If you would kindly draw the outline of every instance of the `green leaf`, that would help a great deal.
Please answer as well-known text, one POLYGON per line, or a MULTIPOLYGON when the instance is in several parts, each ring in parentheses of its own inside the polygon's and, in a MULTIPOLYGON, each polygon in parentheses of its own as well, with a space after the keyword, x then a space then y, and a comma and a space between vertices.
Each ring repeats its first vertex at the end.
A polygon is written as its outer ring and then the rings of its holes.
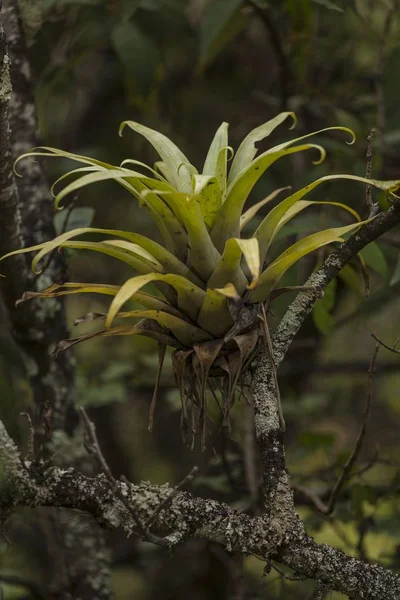
POLYGON ((232 327, 233 323, 232 317, 228 308, 227 302, 227 298, 214 289, 207 289, 205 298, 197 319, 197 323, 201 328, 210 333, 217 338, 223 336, 232 327))
MULTIPOLYGON (((53 284, 47 288, 39 292, 25 292, 20 300, 16 304, 36 298, 42 298, 55 297, 85 293, 91 293, 103 295, 114 296, 119 292, 120 286, 104 284, 80 283, 69 282, 62 284, 53 284)), ((135 301, 142 305, 146 308, 156 310, 162 310, 181 317, 181 313, 163 299, 143 292, 137 292, 135 295, 135 301)), ((87 319, 77 319, 74 324, 82 322, 87 319)))
POLYGON ((261 302, 265 300, 287 270, 301 258, 307 254, 323 246, 336 241, 343 241, 342 236, 352 231, 368 221, 353 224, 346 226, 329 229, 310 235, 291 246, 284 252, 263 272, 259 278, 254 291, 251 295, 251 302, 261 302))
POLYGON ((219 183, 221 195, 221 201, 223 202, 225 198, 227 178, 227 166, 228 144, 228 123, 223 122, 217 131, 210 146, 203 168, 203 175, 207 175, 212 177, 216 177, 219 183))
POLYGON ((194 193, 200 205, 204 220, 208 228, 212 227, 222 204, 221 189, 218 181, 216 177, 201 175, 194 175, 194 193))
POLYGON ((67 158, 77 162, 94 166, 102 167, 105 169, 114 169, 114 166, 96 159, 61 150, 56 148, 43 146, 33 148, 30 152, 20 155, 16 160, 14 164, 14 170, 16 175, 19 175, 16 169, 17 164, 22 160, 36 156, 67 158))
MULTIPOLYGON (((153 339, 160 343, 173 347, 181 348, 182 346, 178 340, 167 334, 163 328, 157 329, 148 326, 148 320, 143 318, 140 322, 133 326, 123 326, 106 329, 61 341, 57 346, 54 354, 64 351, 73 346, 82 342, 90 340, 99 337, 125 336, 140 335, 153 339)), ((137 313, 157 313, 160 311, 137 311, 137 313)), ((135 317, 140 317, 140 315, 136 313, 135 317)), ((179 319, 177 325, 179 327, 179 319)))
POLYGON ((136 85, 136 91, 144 96, 148 96, 154 82, 157 68, 160 62, 160 55, 159 50, 152 40, 137 26, 135 22, 125 20, 119 23, 112 29, 110 39, 116 54, 129 75, 134 81, 136 85))
POLYGON ((258 151, 256 144, 267 137, 281 124, 290 116, 293 120, 293 124, 291 129, 293 129, 297 120, 295 113, 291 112, 282 112, 271 120, 259 126, 251 131, 242 142, 233 160, 229 173, 228 183, 230 183, 252 162, 258 151))
MULTIPOLYGON (((138 199, 140 203, 145 205, 160 231, 169 249, 182 259, 186 258, 187 240, 186 233, 172 212, 156 194, 150 192, 149 188, 141 180, 145 179, 147 183, 152 182, 153 187, 158 184, 158 180, 152 179, 138 172, 96 161, 61 151, 53 152, 33 152, 32 155, 66 157, 75 160, 101 167, 96 172, 92 172, 74 181, 56 194, 55 204, 58 209, 62 199, 69 194, 77 191, 83 187, 98 182, 110 179, 117 182, 138 199)), ((55 185, 70 175, 67 173, 57 180, 55 185)), ((72 173, 80 171, 75 169, 72 173)), ((142 166, 144 164, 137 162, 142 166)))
POLYGON ((340 12, 344 12, 345 11, 330 0, 311 0, 316 4, 318 4, 323 6, 327 8, 328 9, 340 12))
MULTIPOLYGON (((309 184, 280 202, 265 218, 259 226, 253 235, 259 240, 260 254, 260 258, 263 262, 271 243, 281 227, 296 214, 308 206, 308 202, 298 203, 305 195, 324 182, 331 181, 338 179, 348 179, 365 183, 370 182, 370 185, 383 189, 392 187, 395 182, 387 182, 375 180, 368 180, 362 177, 346 175, 332 175, 323 177, 309 184)), ((340 203, 333 204, 345 209, 359 219, 358 214, 352 209, 340 203)))
POLYGON ((359 274, 356 269, 349 265, 345 265, 337 276, 345 283, 345 285, 352 291, 359 296, 363 296, 364 287, 361 279, 359 274))
MULTIPOLYGON (((145 183, 154 187, 153 191, 155 196, 157 193, 170 207, 179 220, 184 226, 187 233, 188 256, 186 261, 188 265, 203 281, 207 281, 210 276, 213 272, 220 256, 212 242, 203 216, 202 209, 197 197, 193 194, 182 193, 175 190, 170 184, 162 182, 155 182, 155 180, 148 178, 144 178, 145 183)), ((179 236, 175 235, 175 239, 179 236)), ((212 214, 210 211, 210 218, 212 214)))
POLYGON ((384 277, 386 276, 388 268, 386 260, 384 255, 382 251, 376 242, 372 242, 362 249, 360 253, 368 267, 372 268, 375 272, 384 277))
MULTIPOLYGON (((257 244, 251 243, 251 240, 242 240, 238 238, 231 238, 226 242, 223 254, 219 260, 213 273, 207 283, 207 288, 222 288, 228 284, 232 284, 241 295, 244 292, 249 283, 241 267, 241 261, 245 249, 250 261, 257 260, 256 257, 252 257, 252 253, 259 252, 257 240, 252 240, 257 244)), ((260 268, 260 264, 255 264, 256 270, 260 268)))
POLYGON ((227 239, 234 237, 238 237, 240 232, 240 221, 243 207, 252 189, 268 167, 272 165, 275 161, 284 156, 295 153, 315 149, 319 150, 322 157, 324 152, 322 147, 312 144, 308 144, 286 149, 273 153, 268 151, 253 161, 249 167, 240 173, 228 188, 226 201, 222 206, 211 233, 211 237, 217 249, 221 251, 227 239))
MULTIPOLYGON (((100 169, 94 172, 91 172, 76 179, 67 185, 60 191, 56 194, 55 203, 56 208, 59 209, 61 202, 66 196, 94 183, 102 182, 108 180, 124 180, 142 178, 146 176, 141 173, 133 171, 129 169, 117 167, 113 167, 112 169, 100 169)), ((65 176, 64 176, 57 181, 61 181, 65 176)))
POLYGON ((261 208, 267 204, 272 201, 283 191, 290 190, 292 187, 288 186, 275 190, 265 198, 252 206, 241 216, 240 221, 240 230, 242 230, 257 214, 261 208))
POLYGON ((164 135, 159 132, 132 121, 124 121, 120 127, 120 136, 126 126, 146 138, 159 154, 165 166, 168 176, 168 180, 178 191, 188 193, 192 192, 191 179, 193 173, 197 173, 196 169, 190 163, 186 157, 175 144, 164 135))
POLYGON ((36 251, 39 251, 32 263, 32 267, 35 272, 39 273, 36 268, 42 258, 56 249, 64 243, 71 239, 82 235, 91 234, 99 234, 122 238, 140 246, 144 250, 148 252, 154 259, 160 263, 165 271, 181 275, 192 281, 198 285, 202 284, 201 280, 183 263, 161 245, 146 237, 136 233, 119 230, 114 230, 86 227, 66 232, 49 241, 36 246, 21 249, 3 256, 0 260, 12 255, 36 251))
POLYGON ((67 241, 59 245, 59 247, 72 249, 96 251, 107 255, 126 263, 140 273, 144 274, 158 269, 162 272, 162 266, 149 257, 148 253, 135 244, 131 244, 122 240, 109 240, 101 242, 75 242, 67 241))
POLYGON ((175 289, 178 295, 178 306, 181 311, 195 322, 205 296, 205 292, 184 278, 178 275, 161 275, 158 273, 150 273, 143 275, 128 279, 121 287, 110 306, 105 327, 110 327, 110 326, 120 309, 129 299, 134 298, 135 294, 143 287, 148 284, 155 281, 167 283, 175 289))
POLYGON ((240 9, 243 4, 243 0, 213 0, 207 4, 204 12, 200 30, 200 47, 199 68, 204 69, 215 57, 222 49, 227 44, 237 35, 244 25, 244 19, 240 9))
POLYGON ((326 131, 335 130, 344 131, 348 133, 352 136, 351 143, 353 143, 355 138, 353 131, 345 127, 330 127, 300 137, 283 143, 268 150, 251 162, 248 166, 243 169, 230 184, 228 188, 226 200, 222 207, 212 231, 212 238, 217 248, 221 251, 226 240, 232 237, 238 237, 240 228, 240 219, 243 207, 252 189, 264 172, 276 161, 283 156, 316 148, 320 154, 320 159, 314 163, 318 164, 324 160, 326 154, 324 149, 320 146, 315 144, 309 144, 301 145, 291 148, 296 143, 305 139, 326 131))
POLYGON ((162 311, 154 311, 148 310, 146 311, 138 310, 136 311, 131 311, 129 316, 133 318, 144 318, 153 320, 170 330, 176 339, 183 345, 190 348, 196 343, 199 343, 212 340, 214 338, 203 330, 193 325, 187 321, 170 314, 162 311))

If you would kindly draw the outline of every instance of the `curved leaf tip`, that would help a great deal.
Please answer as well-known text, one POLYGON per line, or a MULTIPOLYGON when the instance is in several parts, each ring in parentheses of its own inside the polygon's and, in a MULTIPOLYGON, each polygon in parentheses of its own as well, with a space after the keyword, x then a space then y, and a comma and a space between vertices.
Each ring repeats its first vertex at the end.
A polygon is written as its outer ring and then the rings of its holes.
POLYGON ((290 116, 292 117, 293 121, 292 125, 289 128, 289 130, 293 130, 296 126, 298 121, 296 114, 294 112, 290 112, 289 115, 290 116))
POLYGON ((126 127, 128 121, 122 121, 120 125, 118 130, 118 134, 121 138, 122 137, 124 128, 126 127))

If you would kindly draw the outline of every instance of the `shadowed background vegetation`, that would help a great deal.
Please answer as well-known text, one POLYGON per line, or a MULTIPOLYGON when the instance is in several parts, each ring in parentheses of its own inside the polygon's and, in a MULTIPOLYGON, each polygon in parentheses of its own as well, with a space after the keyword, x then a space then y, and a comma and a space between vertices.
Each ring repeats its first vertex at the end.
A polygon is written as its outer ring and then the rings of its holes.
MULTIPOLYGON (((215 131, 222 121, 230 122, 230 142, 235 150, 248 131, 284 110, 294 110, 299 118, 295 136, 338 124, 354 129, 358 139, 353 146, 346 145, 340 132, 326 132, 317 140, 329 151, 325 162, 315 167, 309 154, 296 154, 275 164, 257 185, 250 202, 257 202, 278 187, 292 186, 295 190, 322 176, 337 173, 366 174, 367 136, 374 127, 372 172, 375 179, 400 178, 400 16, 392 0, 96 0, 34 0, 23 15, 35 77, 40 130, 45 144, 119 164, 127 156, 152 164, 157 157, 144 139, 127 130, 120 139, 117 128, 122 120, 135 120, 160 131, 175 141, 194 165, 201 167, 215 131)), ((362 251, 370 272, 370 293, 367 298, 361 276, 349 268, 332 284, 301 331, 279 374, 287 431, 285 435, 288 465, 295 483, 311 486, 322 494, 329 489, 353 447, 363 415, 368 367, 374 346, 369 328, 391 346, 400 334, 400 280, 400 231, 393 231, 362 251)), ((216 409, 207 452, 192 452, 183 445, 179 428, 180 400, 168 361, 163 374, 153 434, 146 430, 157 365, 157 348, 152 341, 133 337, 92 340, 76 348, 79 402, 87 408, 96 423, 101 445, 115 476, 126 475, 131 481, 178 482, 197 464, 201 471, 192 484, 194 492, 229 502, 238 508, 258 510, 249 488, 248 463, 252 443, 251 414, 243 397, 234 405, 231 436, 218 435, 220 417, 216 409)), ((400 516, 399 405, 400 357, 381 349, 374 384, 372 413, 366 442, 360 458, 360 469, 346 486, 333 518, 319 515, 299 497, 299 511, 315 538, 365 559, 400 569, 400 516)), ((114 532, 111 537, 114 588, 117 600, 256 598, 279 600, 312 598, 309 582, 292 582, 276 571, 263 579, 263 563, 255 558, 240 559, 209 543, 191 540, 172 554, 114 532)), ((83 189, 55 219, 57 231, 90 225, 135 231, 158 238, 145 211, 117 185, 106 183, 83 189)), ((26 440, 26 426, 18 414, 32 407, 25 366, 4 325, 0 327, 0 416, 14 437, 26 440)), ((128 272, 112 259, 92 253, 68 251, 69 280, 121 284, 128 272)), ((305 210, 281 233, 284 245, 321 228, 349 223, 347 214, 327 207, 305 210)), ((0 574, 27 570, 36 581, 46 576, 46 553, 52 549, 40 547, 35 557, 3 541, 0 559, 0 574)), ((359 184, 338 182, 321 186, 312 199, 344 202, 367 218, 365 192, 359 184)), ((293 267, 285 277, 284 285, 301 285, 329 251, 324 248, 293 267)), ((67 301, 69 323, 87 311, 106 312, 109 302, 77 296, 67 301)), ((274 328, 292 297, 286 295, 274 303, 269 327, 274 328)), ((45 163, 51 182, 71 165, 61 160, 45 163)), ((6 599, 34 598, 21 588, 3 585, 6 599)), ((283 126, 272 134, 276 144, 294 136, 283 126)), ((388 207, 385 195, 375 194, 382 210, 388 207)), ((31 546, 35 544, 35 531, 26 531, 31 546)))

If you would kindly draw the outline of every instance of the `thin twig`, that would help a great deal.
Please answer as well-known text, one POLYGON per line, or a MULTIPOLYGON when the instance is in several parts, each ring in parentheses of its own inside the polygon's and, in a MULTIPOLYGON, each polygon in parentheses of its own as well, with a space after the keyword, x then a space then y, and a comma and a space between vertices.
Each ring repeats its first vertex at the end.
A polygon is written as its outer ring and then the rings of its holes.
POLYGON ((112 491, 125 507, 131 516, 138 530, 136 534, 148 541, 157 545, 165 547, 170 546, 169 542, 150 533, 146 529, 140 521, 130 500, 123 495, 100 448, 94 424, 89 418, 85 409, 81 406, 79 410, 82 417, 87 438, 85 442, 85 446, 88 452, 97 462, 99 467, 106 477, 112 491))
POLYGON ((370 330, 370 334, 371 336, 378 344, 382 346, 386 349, 396 354, 400 354, 400 350, 396 349, 395 347, 399 341, 399 339, 398 338, 393 346, 390 346, 386 344, 381 340, 370 330))
POLYGON ((362 423, 360 429, 353 451, 343 468, 335 484, 332 489, 328 502, 325 504, 316 492, 302 485, 293 483, 292 485, 293 489, 298 491, 304 495, 315 507, 320 512, 326 515, 330 515, 333 511, 335 507, 337 499, 342 489, 347 482, 353 467, 359 456, 364 440, 371 407, 372 395, 372 387, 374 372, 375 374, 376 361, 379 350, 379 344, 376 344, 375 349, 370 364, 368 372, 368 388, 362 423))
POLYGON ((359 434, 353 451, 346 463, 332 491, 330 499, 328 503, 328 515, 332 512, 339 494, 342 488, 347 481, 353 466, 357 460, 361 450, 365 436, 367 426, 370 412, 372 397, 372 386, 376 363, 380 345, 376 344, 368 372, 368 389, 363 418, 359 434))
POLYGON ((144 524, 140 521, 137 515, 133 504, 128 497, 124 496, 121 491, 101 450, 98 440, 94 423, 89 418, 84 408, 80 407, 80 411, 83 421, 87 438, 85 446, 89 454, 93 456, 106 477, 111 489, 129 512, 139 531, 137 534, 147 541, 162 547, 170 547, 171 543, 167 540, 151 533, 149 528, 159 514, 161 510, 167 506, 182 487, 185 484, 193 479, 198 470, 195 465, 191 471, 171 492, 156 508, 144 524))

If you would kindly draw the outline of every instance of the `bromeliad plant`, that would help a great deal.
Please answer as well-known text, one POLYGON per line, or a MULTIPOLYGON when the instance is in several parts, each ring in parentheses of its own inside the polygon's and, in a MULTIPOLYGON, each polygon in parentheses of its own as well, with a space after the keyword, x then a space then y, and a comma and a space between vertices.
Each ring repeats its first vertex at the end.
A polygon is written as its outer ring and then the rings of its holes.
MULTIPOLYGON (((62 342, 62 349, 95 336, 142 335, 155 339, 160 347, 160 366, 156 383, 157 389, 166 346, 174 347, 173 367, 182 398, 182 423, 184 431, 190 426, 193 433, 202 432, 203 446, 205 442, 207 389, 214 391, 219 384, 223 391, 224 402, 221 408, 227 424, 237 384, 245 374, 264 332, 267 338, 266 310, 274 296, 279 293, 278 284, 285 272, 303 256, 325 245, 342 240, 342 236, 360 226, 361 222, 356 212, 341 203, 327 202, 350 212, 357 219, 350 225, 323 230, 301 239, 271 261, 270 248, 280 229, 299 212, 316 203, 307 199, 307 194, 324 182, 339 179, 350 179, 370 184, 390 192, 400 182, 381 182, 350 175, 333 175, 320 178, 286 197, 272 207, 250 237, 243 238, 240 233, 261 208, 271 203, 285 188, 278 190, 246 211, 244 206, 255 184, 270 166, 281 157, 314 149, 320 154, 316 165, 325 159, 325 151, 320 145, 303 141, 314 133, 277 145, 257 156, 256 144, 268 136, 278 125, 291 118, 295 125, 295 114, 286 112, 253 130, 242 142, 228 169, 228 163, 234 152, 228 145, 228 123, 222 123, 211 144, 201 174, 165 135, 130 120, 121 124, 120 133, 127 127, 145 137, 153 146, 161 158, 152 168, 136 160, 128 159, 118 166, 48 147, 35 148, 28 156, 54 156, 72 159, 84 165, 62 176, 52 188, 71 176, 76 178, 54 195, 57 209, 65 197, 95 182, 114 180, 125 188, 149 213, 160 231, 164 244, 130 231, 88 228, 69 231, 46 243, 8 254, 37 251, 32 266, 37 274, 40 261, 58 247, 98 251, 127 263, 135 273, 121 286, 73 282, 53 285, 41 292, 27 292, 22 300, 34 297, 51 297, 81 293, 105 294, 113 297, 107 315, 84 316, 79 322, 94 318, 105 319, 105 327, 100 331, 62 342), (75 239, 88 234, 100 234, 106 237, 101 241, 84 241, 75 239), (140 310, 122 310, 131 298, 144 307, 140 310), (143 290, 150 284, 159 291, 153 294, 143 290)), ((354 132, 344 127, 332 127, 319 131, 340 130, 349 134, 354 142, 354 132)), ((151 410, 151 424, 156 398, 155 393, 151 410)))

